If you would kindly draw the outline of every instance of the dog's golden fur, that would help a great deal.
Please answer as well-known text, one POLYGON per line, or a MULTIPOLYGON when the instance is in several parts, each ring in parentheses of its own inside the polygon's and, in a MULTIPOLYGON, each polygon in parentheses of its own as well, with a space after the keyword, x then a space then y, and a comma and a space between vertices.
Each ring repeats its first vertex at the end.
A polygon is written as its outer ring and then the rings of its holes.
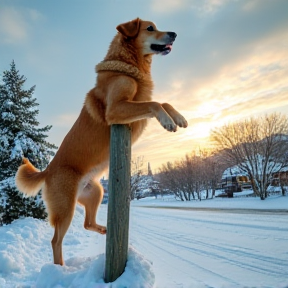
POLYGON ((148 118, 156 117, 162 126, 169 131, 176 131, 177 126, 186 127, 187 123, 183 116, 176 111, 171 105, 150 101, 153 87, 150 71, 153 54, 166 54, 170 52, 172 44, 176 37, 176 32, 159 32, 154 23, 137 19, 117 26, 118 33, 112 41, 104 61, 95 66, 98 74, 96 85, 87 95, 79 117, 63 141, 55 156, 44 172, 39 172, 27 159, 23 159, 23 165, 20 166, 16 175, 16 183, 19 190, 29 196, 35 196, 41 188, 47 208, 50 224, 56 228, 52 243, 54 263, 63 265, 62 248, 62 240, 71 222, 77 202, 85 207, 85 217, 84 228, 104 234, 107 228, 96 224, 96 213, 103 196, 103 189, 97 180, 101 174, 108 167, 109 154, 110 124, 130 124, 132 132, 132 144, 136 141, 146 126, 148 118))

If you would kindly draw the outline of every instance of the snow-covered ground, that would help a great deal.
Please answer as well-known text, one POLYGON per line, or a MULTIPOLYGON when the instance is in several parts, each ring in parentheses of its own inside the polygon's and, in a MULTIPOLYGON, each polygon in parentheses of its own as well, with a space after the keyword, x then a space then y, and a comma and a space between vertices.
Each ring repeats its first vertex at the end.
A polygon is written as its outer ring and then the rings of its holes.
MULTIPOLYGON (((11 225, 0 227, 0 288, 56 287, 57 288, 70 287, 96 288, 119 287, 198 288, 263 287, 267 288, 288 287, 288 197, 274 196, 262 201, 257 198, 218 198, 211 200, 185 202, 175 201, 172 197, 158 198, 147 198, 131 202, 130 231, 130 250, 126 269, 122 276, 113 283, 105 284, 103 280, 104 256, 106 237, 83 229, 83 210, 78 206, 72 223, 64 241, 64 256, 67 263, 64 267, 52 264, 52 254, 50 243, 54 231, 48 223, 30 218, 14 221, 11 225)), ((107 205, 102 205, 98 214, 99 224, 106 224, 107 205)))

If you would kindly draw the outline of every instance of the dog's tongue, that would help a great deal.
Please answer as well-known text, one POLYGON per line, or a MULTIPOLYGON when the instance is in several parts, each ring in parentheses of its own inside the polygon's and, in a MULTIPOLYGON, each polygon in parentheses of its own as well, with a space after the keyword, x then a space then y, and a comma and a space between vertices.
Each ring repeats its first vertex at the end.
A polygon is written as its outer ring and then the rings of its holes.
POLYGON ((166 55, 170 53, 172 49, 172 45, 171 44, 167 44, 165 47, 165 50, 160 54, 165 55, 166 55))

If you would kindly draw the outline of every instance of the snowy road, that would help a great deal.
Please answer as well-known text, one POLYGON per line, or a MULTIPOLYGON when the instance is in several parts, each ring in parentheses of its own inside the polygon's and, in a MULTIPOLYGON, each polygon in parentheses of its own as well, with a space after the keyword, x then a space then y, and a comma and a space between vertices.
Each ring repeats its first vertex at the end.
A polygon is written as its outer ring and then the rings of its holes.
POLYGON ((131 218, 130 241, 132 245, 148 259, 152 261, 155 274, 157 287, 251 287, 255 286, 272 287, 283 287, 283 283, 287 283, 288 276, 288 214, 282 211, 276 214, 263 211, 259 214, 255 211, 249 211, 237 213, 237 210, 223 211, 203 210, 159 209, 144 207, 135 207, 131 206, 131 218))

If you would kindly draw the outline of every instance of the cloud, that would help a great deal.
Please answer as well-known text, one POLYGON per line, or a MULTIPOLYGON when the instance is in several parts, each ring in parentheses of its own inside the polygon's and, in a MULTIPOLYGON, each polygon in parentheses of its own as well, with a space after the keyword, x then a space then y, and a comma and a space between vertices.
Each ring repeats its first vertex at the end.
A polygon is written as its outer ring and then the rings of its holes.
MULTIPOLYGON (((271 39, 267 39, 255 43, 254 51, 241 59, 237 61, 228 63, 221 68, 218 75, 215 75, 213 80, 207 81, 205 86, 200 87, 195 93, 198 99, 198 104, 201 101, 206 100, 215 104, 215 110, 221 110, 234 105, 239 105, 243 103, 249 108, 255 99, 263 98, 266 94, 266 109, 269 100, 269 105, 283 106, 284 102, 280 99, 276 100, 278 94, 288 94, 288 87, 286 79, 288 79, 288 56, 286 52, 286 47, 282 44, 288 41, 288 35, 281 34, 271 39)), ((261 109, 265 110, 264 106, 253 106, 254 111, 260 112, 261 109)), ((239 109, 237 113, 243 114, 243 110, 239 109)))
POLYGON ((182 9, 187 5, 188 1, 189 0, 180 0, 176 1, 172 0, 166 0, 154 1, 152 0, 151 3, 151 10, 157 13, 168 13, 172 12, 176 10, 182 9))
POLYGON ((262 0, 252 0, 248 1, 245 1, 244 5, 243 6, 243 10, 249 12, 253 11, 254 10, 258 9, 259 5, 261 5, 262 0))
POLYGON ((225 5, 229 0, 205 0, 200 2, 196 0, 193 0, 191 4, 191 8, 196 10, 200 16, 210 16, 215 13, 225 5))
POLYGON ((29 18, 33 21, 35 22, 36 21, 41 21, 45 19, 44 15, 40 13, 40 12, 35 9, 26 9, 26 11, 28 18, 29 18))
POLYGON ((58 127, 62 127, 71 128, 73 124, 74 124, 76 120, 79 115, 79 114, 74 113, 76 114, 62 114, 57 116, 52 124, 53 126, 58 127))
POLYGON ((17 44, 23 42, 25 42, 28 38, 32 25, 36 25, 34 23, 44 18, 43 15, 34 9, 23 9, 11 7, 7 6, 8 7, 2 7, 0 11, 0 44, 17 44))
MULTIPOLYGON (((197 71, 190 73, 185 69, 184 74, 181 69, 171 74, 171 79, 166 80, 166 87, 162 87, 155 91, 155 98, 163 102, 168 100, 182 111, 184 110, 188 118, 194 117, 198 117, 203 114, 216 113, 231 106, 247 102, 246 105, 249 105, 249 101, 254 98, 258 98, 262 94, 277 94, 277 91, 287 91, 288 67, 288 56, 287 52, 288 34, 280 32, 255 41, 248 52, 234 59, 228 59, 222 62, 214 73, 205 77, 198 77, 197 71)), ((277 105, 281 106, 283 103, 279 100, 277 105)))
MULTIPOLYGON (((267 2, 259 4, 256 9, 243 10, 244 2, 240 1, 229 1, 227 2, 221 2, 222 6, 215 10, 213 15, 208 15, 204 18, 199 18, 199 14, 190 9, 181 11, 182 17, 181 21, 173 23, 174 29, 178 34, 173 50, 167 63, 163 62, 162 69, 171 69, 171 62, 174 67, 172 77, 179 76, 180 80, 189 76, 189 82, 195 81, 196 83, 218 73, 220 69, 228 63, 241 60, 255 51, 254 46, 259 41, 265 40, 272 35, 284 33, 288 26, 288 19, 286 15, 283 11, 288 9, 288 1, 267 2), (183 27, 189 27, 189 29, 183 27)), ((156 72, 161 75, 161 70, 156 72)), ((200 10, 201 4, 197 5, 200 10)))
POLYGON ((230 0, 205 0, 201 1, 195 0, 180 0, 176 1, 172 0, 152 0, 151 3, 151 10, 154 12, 163 14, 174 13, 177 11, 182 10, 187 10, 198 14, 198 16, 201 16, 214 13, 227 3, 230 0))
POLYGON ((27 37, 27 25, 21 13, 14 8, 10 7, 5 7, 0 10, 0 36, 1 42, 8 43, 10 44, 25 40, 27 37))

